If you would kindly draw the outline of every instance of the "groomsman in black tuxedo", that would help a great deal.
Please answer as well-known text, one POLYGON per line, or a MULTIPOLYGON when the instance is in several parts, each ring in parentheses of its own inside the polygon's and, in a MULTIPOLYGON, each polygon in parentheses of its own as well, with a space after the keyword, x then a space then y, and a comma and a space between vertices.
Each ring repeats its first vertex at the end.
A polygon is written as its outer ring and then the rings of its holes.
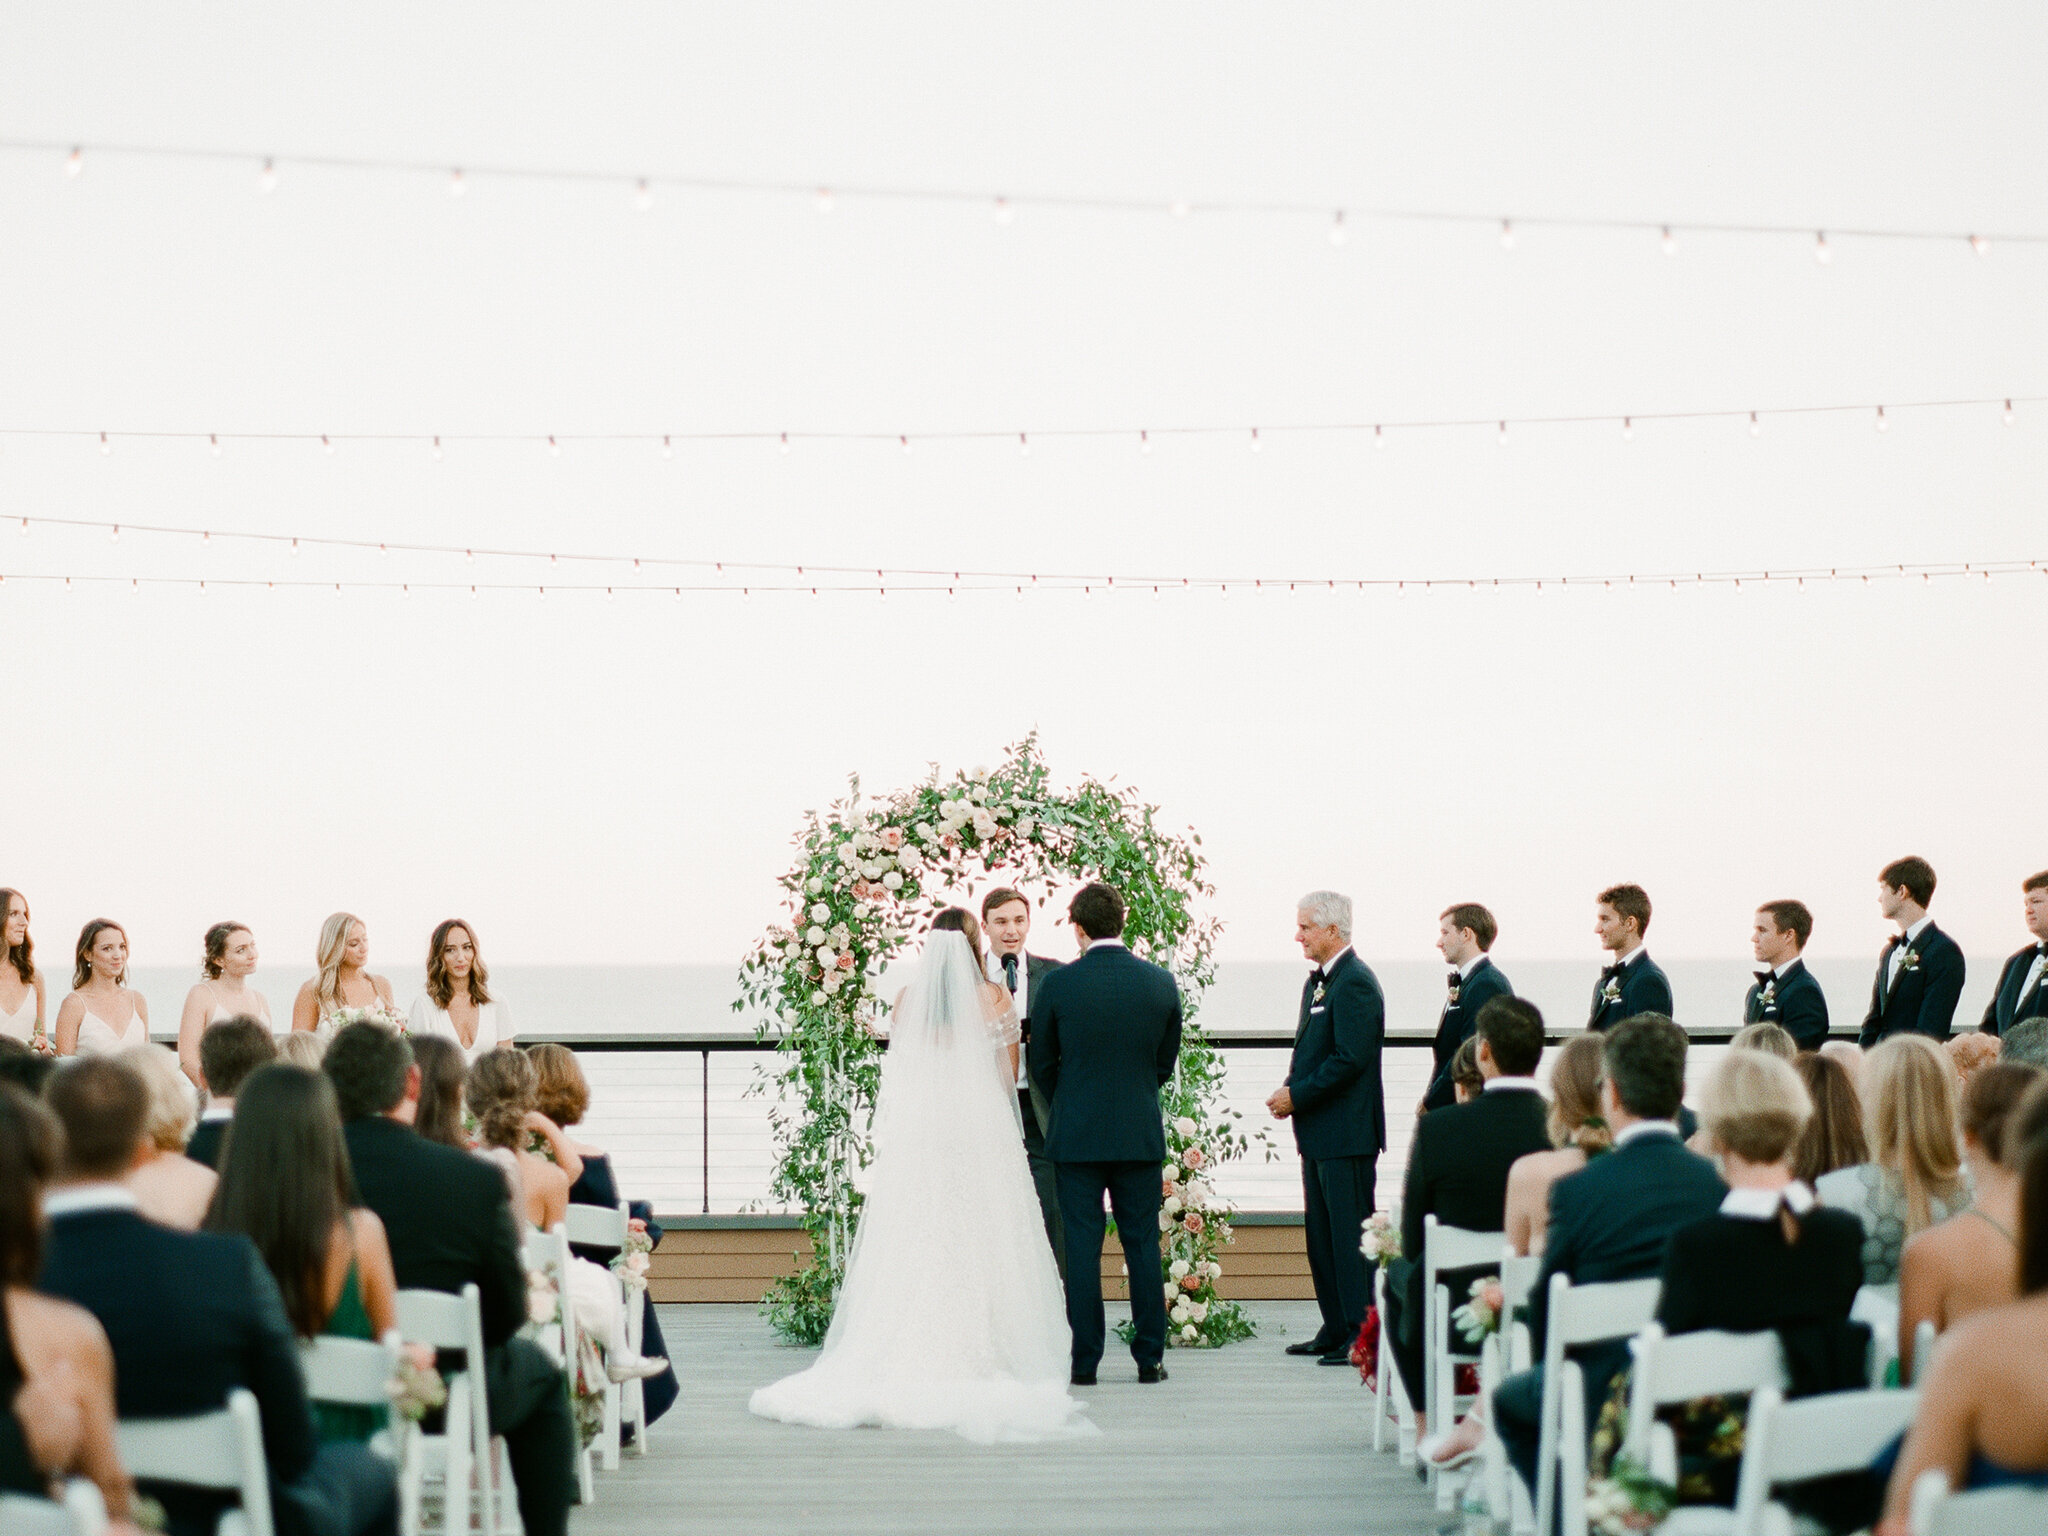
POLYGON ((1871 1005, 1858 1038, 1866 1050, 1890 1035, 1911 1031, 1944 1041, 1950 1036, 1953 1014, 1964 985, 1966 967, 1963 953, 1956 941, 1936 927, 1927 912, 1936 886, 1936 874, 1925 859, 1908 856, 1889 865, 1880 873, 1878 899, 1881 912, 1899 928, 1880 956, 1871 1005))
POLYGON ((1651 901, 1641 886, 1621 883, 1601 892, 1596 903, 1596 937, 1613 958, 1596 983, 1587 1028, 1603 1032, 1625 1019, 1644 1013, 1672 1016, 1675 1006, 1668 978, 1642 947, 1651 917, 1651 901))
POLYGON ((1093 1385, 1106 1340, 1100 1277, 1106 1195, 1125 1255, 1133 1326, 1131 1348, 1141 1384, 1164 1382, 1167 1320, 1159 1241, 1166 1143, 1158 1093, 1177 1068, 1183 1018, 1179 988, 1171 973, 1131 954, 1122 941, 1126 907, 1116 889, 1095 881, 1075 894, 1068 913, 1084 951, 1076 961, 1044 977, 1031 1006, 1030 1074, 1052 1107, 1045 1143, 1057 1169, 1061 1213, 1069 1259, 1064 1285, 1072 1340, 1072 1384, 1093 1385))
POLYGON ((1062 1278, 1065 1273, 1063 1227, 1060 1219, 1056 1168, 1046 1151, 1045 1131, 1050 1121, 1050 1104, 1029 1078, 1029 1011, 1031 998, 1040 982, 1064 963, 1026 952, 1031 920, 1031 905, 1022 892, 1005 886, 988 892, 981 905, 982 930, 989 943, 988 979, 1008 989, 1024 1032, 1017 1081, 1024 1144, 1041 1211, 1044 1228, 1062 1278))
POLYGON ((1297 940, 1316 967, 1305 982, 1288 1079, 1266 1102, 1275 1118, 1292 1120, 1303 1173, 1305 1210, 1304 1237, 1322 1323, 1314 1338, 1287 1346, 1287 1354, 1316 1356, 1321 1365, 1346 1366, 1370 1297, 1369 1275, 1359 1242, 1364 1221, 1374 1212, 1375 1159, 1387 1144, 1381 1057, 1385 1031, 1384 997, 1374 974, 1351 948, 1352 905, 1348 896, 1320 890, 1302 898, 1297 911, 1297 940))
POLYGON ((2048 1016, 2048 870, 2029 877, 2023 884, 2025 924, 2035 942, 2009 957, 1979 1027, 1987 1033, 2002 1036, 2015 1023, 2048 1016))
POLYGON ((1488 956, 1498 932, 1497 922, 1487 908, 1475 903, 1460 903, 1441 913, 1438 947, 1449 966, 1448 993, 1433 1043, 1434 1073, 1417 1115, 1456 1103, 1449 1067, 1460 1046, 1474 1035, 1480 1010, 1495 996, 1513 996, 1509 981, 1488 956))
POLYGON ((1774 1022, 1789 1031, 1801 1050, 1817 1051, 1829 1036, 1829 1014, 1821 987, 1800 958, 1812 932, 1813 916, 1802 902, 1780 899, 1757 909, 1752 938, 1754 958, 1767 969, 1758 971, 1745 1000, 1744 1023, 1774 1022))

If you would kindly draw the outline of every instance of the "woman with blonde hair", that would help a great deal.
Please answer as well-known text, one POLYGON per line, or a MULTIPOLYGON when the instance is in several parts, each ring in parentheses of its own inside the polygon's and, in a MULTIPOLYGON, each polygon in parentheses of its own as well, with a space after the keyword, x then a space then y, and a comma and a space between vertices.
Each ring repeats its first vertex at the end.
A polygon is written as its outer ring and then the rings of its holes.
POLYGON ((1599 1088, 1602 1072, 1602 1037, 1585 1033, 1567 1041, 1555 1059, 1550 1085, 1552 1097, 1547 1120, 1555 1151, 1530 1153, 1512 1163, 1507 1184, 1505 1224, 1508 1245, 1515 1255, 1540 1254, 1546 1239, 1550 1190, 1558 1179, 1584 1168, 1589 1158, 1611 1149, 1613 1136, 1600 1112, 1599 1088))
POLYGON ((152 1153, 149 1160, 132 1170, 125 1181, 135 1196, 139 1212, 148 1219, 183 1230, 198 1230, 219 1180, 214 1169, 183 1155, 198 1116, 196 1091, 184 1076, 175 1053, 163 1045, 147 1044, 122 1051, 117 1059, 137 1072, 146 1087, 149 1100, 144 1132, 152 1153))
POLYGON ((369 954, 366 925, 352 913, 336 912, 322 924, 316 956, 317 973, 302 986, 293 1005, 292 1030, 331 1033, 330 1023, 346 1009, 382 1019, 395 1029, 401 1022, 388 979, 367 972, 369 954))
POLYGON ((1879 1044, 1865 1057, 1863 1091, 1869 1160, 1822 1176, 1815 1188, 1823 1203, 1858 1215, 1865 1232, 1863 1255, 1866 1285, 1887 1286, 1897 1283, 1903 1249, 1908 1238, 1970 1206, 1973 1189, 1958 1140, 1959 1098, 1956 1074, 1942 1049, 1926 1036, 1899 1033, 1879 1044))
POLYGON ((278 1059, 312 1071, 320 1070, 327 1043, 316 1033, 293 1030, 278 1040, 278 1059))
POLYGON ((487 972, 473 928, 461 919, 448 919, 436 926, 430 939, 426 969, 426 990, 413 1001, 409 1011, 410 1031, 414 1036, 435 1035, 452 1040, 461 1050, 466 1063, 472 1064, 487 1051, 512 1044, 512 1029, 508 1009, 490 993, 487 972))
POLYGON ((1766 1020, 1743 1026, 1730 1040, 1730 1048, 1760 1051, 1790 1061, 1800 1052, 1797 1043, 1791 1034, 1780 1025, 1766 1020))

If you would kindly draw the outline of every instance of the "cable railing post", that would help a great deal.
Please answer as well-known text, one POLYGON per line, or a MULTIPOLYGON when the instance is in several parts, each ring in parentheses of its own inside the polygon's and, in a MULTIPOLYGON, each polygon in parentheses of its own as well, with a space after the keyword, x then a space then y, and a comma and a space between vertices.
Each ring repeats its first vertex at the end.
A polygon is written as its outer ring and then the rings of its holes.
POLYGON ((710 1214, 709 1197, 709 1100, 708 1071, 710 1051, 707 1046, 700 1052, 701 1074, 702 1148, 702 1215, 710 1214))

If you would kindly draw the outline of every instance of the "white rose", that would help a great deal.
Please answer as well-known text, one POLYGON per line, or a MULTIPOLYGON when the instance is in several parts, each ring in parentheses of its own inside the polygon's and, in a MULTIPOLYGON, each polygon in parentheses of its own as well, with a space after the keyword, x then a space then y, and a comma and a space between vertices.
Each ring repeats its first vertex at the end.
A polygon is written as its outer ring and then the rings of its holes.
POLYGON ((814 877, 806 883, 806 889, 809 894, 816 895, 821 893, 824 888, 824 883, 821 879, 814 877))
POLYGON ((921 841, 929 843, 934 840, 936 834, 930 823, 919 823, 915 830, 916 837, 921 841))
POLYGON ((978 804, 985 801, 988 792, 985 786, 977 785, 969 790, 968 798, 978 804))
POLYGON ((1162 1211, 1158 1219, 1160 1231, 1164 1232, 1168 1230, 1172 1224, 1170 1218, 1162 1211))
POLYGON ((977 766, 972 771, 971 777, 978 781, 986 781, 990 776, 990 770, 984 766, 977 766))
POLYGON ((1177 1196, 1168 1196, 1162 1204, 1162 1213, 1168 1216, 1178 1215, 1182 1208, 1182 1200, 1177 1196))
POLYGON ((1192 1118, 1184 1116, 1178 1118, 1174 1123, 1174 1129, 1182 1138, 1191 1138, 1196 1134, 1197 1128, 1196 1122, 1192 1118))
POLYGON ((785 960, 795 960, 802 954, 802 946, 794 940, 783 946, 782 953, 785 960))
POLYGON ((1019 836, 1028 839, 1034 835, 1036 824, 1034 819, 1027 816, 1019 821, 1016 829, 1019 836))
POLYGON ((837 861, 843 865, 852 865, 856 860, 857 855, 849 844, 840 844, 836 850, 835 854, 837 861))
POLYGON ((1183 1325, 1180 1330, 1180 1337, 1187 1342, 1193 1342, 1199 1338, 1198 1329, 1191 1323, 1183 1325))
POLYGON ((1182 1171, 1176 1163, 1170 1161, 1164 1164, 1162 1176, 1165 1181, 1178 1181, 1182 1176, 1182 1171))
POLYGON ((1190 1272, 1190 1266, 1187 1260, 1181 1259, 1175 1259, 1169 1267, 1169 1274, 1176 1280, 1183 1278, 1190 1272))
POLYGON ((825 930, 821 926, 814 925, 807 930, 805 937, 806 941, 813 946, 824 943, 826 936, 825 930))
POLYGON ((985 839, 992 837, 998 829, 998 823, 984 811, 980 811, 973 817, 973 824, 977 835, 985 839))
POLYGON ((921 868, 924 862, 923 855, 913 847, 906 847, 901 854, 899 862, 904 869, 914 872, 921 868))
POLYGON ((1170 1311, 1171 1320, 1177 1324, 1186 1324, 1190 1319, 1190 1312, 1186 1305, 1177 1302, 1170 1311))
POLYGON ((886 889, 893 892, 901 889, 904 882, 902 875, 894 871, 890 871, 882 877, 882 883, 886 889))
POLYGON ((815 1005, 823 1004, 827 999, 826 994, 821 990, 814 990, 811 995, 811 1002, 815 1005))
POLYGON ((828 996, 836 994, 841 988, 843 981, 842 973, 833 970, 824 977, 822 988, 828 996))
POLYGON ((1206 1265, 1206 1270, 1209 1278, 1213 1280, 1221 1277, 1223 1273, 1223 1268, 1220 1262, 1211 1260, 1206 1265))
POLYGON ((813 922, 822 924, 828 920, 831 914, 829 905, 820 902, 813 905, 810 911, 810 916, 813 922))
POLYGON ((872 911, 871 905, 865 901, 855 903, 854 912, 855 918, 864 920, 870 916, 872 911))
POLYGON ((815 952, 816 962, 828 972, 836 966, 837 954, 827 945, 820 945, 815 952))
POLYGON ((1206 1303, 1198 1302, 1192 1302, 1189 1306, 1189 1312, 1196 1323, 1204 1322, 1208 1313, 1208 1307, 1206 1303))

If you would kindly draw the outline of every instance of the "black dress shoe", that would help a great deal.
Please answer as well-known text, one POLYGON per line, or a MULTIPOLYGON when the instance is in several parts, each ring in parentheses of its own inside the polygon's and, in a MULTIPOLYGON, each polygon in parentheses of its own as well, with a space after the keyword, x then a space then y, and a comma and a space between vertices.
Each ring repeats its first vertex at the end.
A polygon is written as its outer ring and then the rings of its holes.
POLYGON ((1074 1371, 1070 1378, 1070 1384, 1077 1386, 1093 1386, 1097 1384, 1097 1378, 1096 1373, 1074 1371))
POLYGON ((1154 1366, 1139 1365, 1138 1380, 1140 1384, 1154 1384, 1168 1379, 1168 1371, 1162 1362, 1161 1364, 1154 1366))
POLYGON ((1348 1350, 1340 1348, 1321 1355, 1316 1362, 1321 1366, 1352 1366, 1348 1350))
POLYGON ((1294 1356, 1320 1355, 1327 1352, 1328 1346, 1317 1340, 1311 1339, 1298 1342, 1285 1346, 1285 1353, 1294 1356))

